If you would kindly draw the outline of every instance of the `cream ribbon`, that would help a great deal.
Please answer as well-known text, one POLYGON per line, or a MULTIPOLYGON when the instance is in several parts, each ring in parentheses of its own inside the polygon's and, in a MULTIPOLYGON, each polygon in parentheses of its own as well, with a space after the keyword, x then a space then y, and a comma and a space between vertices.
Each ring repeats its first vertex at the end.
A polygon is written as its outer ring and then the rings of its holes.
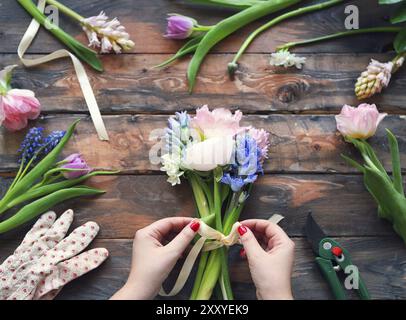
MULTIPOLYGON (((184 262, 178 277, 173 287, 169 293, 166 293, 162 286, 159 292, 159 295, 168 297, 169 296, 174 296, 180 292, 188 279, 194 264, 200 252, 211 251, 225 246, 229 247, 240 242, 237 229, 241 225, 238 221, 233 225, 231 231, 227 236, 209 226, 201 220, 199 220, 200 224, 198 232, 201 237, 192 248, 184 262), (207 242, 206 244, 206 240, 214 240, 207 242)), ((273 223, 277 224, 285 217, 275 214, 269 218, 269 221, 273 223)))
MULTIPOLYGON (((76 74, 83 94, 89 110, 91 117, 100 140, 109 140, 109 138, 96 100, 91 86, 85 70, 80 60, 70 52, 64 49, 58 50, 40 58, 30 60, 23 57, 36 35, 41 25, 33 18, 20 43, 17 52, 22 63, 27 67, 39 65, 59 58, 70 57, 73 63, 76 74)), ((43 13, 45 8, 46 0, 39 0, 37 7, 43 13)))

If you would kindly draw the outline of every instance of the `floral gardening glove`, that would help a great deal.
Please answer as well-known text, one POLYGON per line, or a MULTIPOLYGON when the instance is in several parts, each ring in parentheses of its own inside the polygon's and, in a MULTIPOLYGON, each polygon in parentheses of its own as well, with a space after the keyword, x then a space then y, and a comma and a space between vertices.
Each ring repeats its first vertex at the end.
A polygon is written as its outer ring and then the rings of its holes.
POLYGON ((23 300, 28 299, 53 299, 65 284, 99 266, 108 256, 108 251, 103 248, 94 249, 81 253, 97 235, 99 228, 95 222, 88 222, 77 228, 68 236, 64 238, 73 220, 73 210, 68 210, 55 221, 57 215, 53 212, 44 213, 26 235, 23 241, 13 254, 6 259, 0 267, 0 300, 11 299, 23 300))

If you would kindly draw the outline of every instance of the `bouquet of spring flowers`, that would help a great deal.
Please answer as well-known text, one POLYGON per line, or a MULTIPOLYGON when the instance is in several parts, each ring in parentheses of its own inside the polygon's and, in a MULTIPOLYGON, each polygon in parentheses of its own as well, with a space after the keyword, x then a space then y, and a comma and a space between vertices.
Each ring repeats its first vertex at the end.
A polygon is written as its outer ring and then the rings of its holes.
POLYGON ((33 128, 29 130, 19 149, 19 158, 20 166, 15 178, 0 202, 0 215, 17 206, 19 210, 6 220, 0 222, 0 234, 15 228, 41 214, 54 206, 67 200, 77 197, 101 194, 103 190, 82 185, 81 183, 92 176, 110 174, 115 172, 99 171, 93 171, 79 154, 73 154, 58 163, 57 158, 71 137, 78 122, 78 120, 71 125, 67 131, 53 131, 47 136, 43 136, 43 128, 33 128))
MULTIPOLYGON (((198 217, 206 224, 229 239, 233 237, 234 226, 238 220, 246 200, 258 175, 263 173, 263 162, 267 158, 269 143, 269 134, 262 129, 240 126, 242 112, 236 111, 233 115, 228 109, 217 109, 210 111, 206 105, 196 110, 196 114, 193 118, 185 112, 178 113, 169 119, 169 126, 166 131, 165 139, 166 145, 162 155, 163 171, 167 172, 169 182, 173 185, 180 184, 182 178, 187 179, 192 188, 196 204, 198 217)), ((215 249, 205 251, 201 254, 191 299, 209 299, 218 281, 224 299, 233 299, 228 270, 227 249, 224 245, 215 249)))
POLYGON ((406 198, 404 192, 398 144, 396 137, 386 128, 392 162, 392 174, 389 175, 379 160, 370 144, 365 140, 374 135, 380 122, 384 119, 386 113, 379 113, 375 105, 362 104, 356 108, 345 105, 340 114, 336 116, 337 128, 344 137, 345 141, 351 143, 358 149, 362 156, 364 163, 361 164, 346 156, 342 155, 345 160, 363 173, 365 186, 375 200, 378 205, 378 214, 380 218, 386 219, 392 223, 394 229, 403 239, 406 243, 406 198))

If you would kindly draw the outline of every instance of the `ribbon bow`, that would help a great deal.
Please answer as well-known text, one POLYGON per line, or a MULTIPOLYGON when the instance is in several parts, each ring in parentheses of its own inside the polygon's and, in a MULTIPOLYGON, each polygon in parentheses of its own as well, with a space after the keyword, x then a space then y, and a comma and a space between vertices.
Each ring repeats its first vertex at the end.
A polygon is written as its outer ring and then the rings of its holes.
MULTIPOLYGON (((202 251, 211 251, 225 246, 229 247, 241 242, 237 230, 241 223, 239 222, 234 223, 230 232, 227 236, 219 231, 212 228, 199 219, 200 225, 198 233, 201 237, 194 245, 190 251, 182 267, 178 277, 171 291, 167 294, 162 286, 158 295, 169 297, 167 296, 173 296, 177 294, 181 291, 189 277, 194 264, 201 250, 202 251), (206 242, 207 240, 213 240, 213 241, 206 242)), ((275 214, 268 221, 278 224, 283 218, 283 216, 275 214)))
MULTIPOLYGON (((96 130, 100 140, 109 140, 108 134, 103 121, 96 99, 85 70, 78 58, 70 52, 64 49, 61 49, 39 58, 33 59, 25 59, 23 56, 28 49, 39 30, 40 24, 33 18, 22 39, 18 47, 17 53, 22 63, 27 67, 39 65, 59 58, 70 57, 74 66, 75 71, 83 94, 96 130)), ((45 0, 39 0, 37 7, 43 14, 46 2, 45 0)))

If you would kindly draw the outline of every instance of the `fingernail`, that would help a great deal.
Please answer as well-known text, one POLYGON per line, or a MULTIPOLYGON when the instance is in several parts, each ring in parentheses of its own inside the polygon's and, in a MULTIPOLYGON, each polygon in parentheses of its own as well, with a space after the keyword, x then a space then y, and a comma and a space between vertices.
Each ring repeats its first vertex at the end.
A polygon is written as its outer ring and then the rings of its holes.
POLYGON ((238 231, 240 235, 241 236, 245 234, 247 232, 247 228, 245 226, 241 225, 240 225, 237 230, 238 230, 238 231))
POLYGON ((200 226, 200 222, 199 221, 195 221, 190 224, 190 228, 195 232, 197 232, 200 226))
POLYGON ((246 252, 244 248, 241 248, 241 249, 239 253, 240 257, 243 259, 247 258, 246 257, 246 252))

